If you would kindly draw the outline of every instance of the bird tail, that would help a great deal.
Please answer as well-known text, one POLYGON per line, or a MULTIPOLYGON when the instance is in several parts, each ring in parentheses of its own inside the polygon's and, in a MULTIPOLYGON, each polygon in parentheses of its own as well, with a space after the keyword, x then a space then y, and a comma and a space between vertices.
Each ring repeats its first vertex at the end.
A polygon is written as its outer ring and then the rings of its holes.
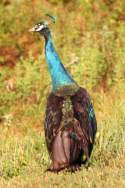
POLYGON ((86 140, 86 136, 81 128, 79 121, 75 118, 74 119, 74 114, 71 100, 69 99, 71 98, 66 98, 63 104, 62 113, 63 114, 61 123, 59 128, 56 133, 56 135, 54 139, 52 144, 51 155, 52 165, 51 169, 54 170, 60 170, 64 168, 67 168, 75 164, 75 165, 79 165, 83 162, 80 161, 82 156, 84 152, 86 156, 88 159, 89 154, 87 148, 86 140))

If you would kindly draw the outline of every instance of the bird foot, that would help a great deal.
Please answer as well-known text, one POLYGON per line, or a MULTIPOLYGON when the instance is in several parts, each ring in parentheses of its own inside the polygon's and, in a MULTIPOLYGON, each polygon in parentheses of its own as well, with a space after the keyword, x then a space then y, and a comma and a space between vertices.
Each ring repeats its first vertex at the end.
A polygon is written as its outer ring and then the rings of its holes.
POLYGON ((73 172, 81 170, 80 169, 80 165, 76 164, 69 166, 67 169, 68 172, 73 172))
POLYGON ((79 171, 81 169, 80 166, 81 165, 75 164, 68 166, 65 164, 64 164, 57 167, 52 166, 54 165, 50 165, 50 167, 45 171, 48 171, 52 172, 57 173, 63 170, 66 170, 66 172, 72 172, 79 171))
POLYGON ((67 169, 67 164, 63 164, 61 165, 56 166, 50 165, 50 166, 46 171, 54 172, 57 173, 65 169, 66 167, 67 169))

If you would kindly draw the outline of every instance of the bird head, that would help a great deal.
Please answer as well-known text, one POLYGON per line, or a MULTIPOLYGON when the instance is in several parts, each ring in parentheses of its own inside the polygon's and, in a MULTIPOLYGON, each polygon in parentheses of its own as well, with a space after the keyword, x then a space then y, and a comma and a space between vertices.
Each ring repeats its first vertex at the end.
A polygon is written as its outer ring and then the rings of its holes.
POLYGON ((33 32, 38 32, 42 35, 44 36, 45 35, 48 33, 49 33, 49 25, 53 23, 55 23, 56 18, 55 17, 50 15, 51 14, 46 14, 46 16, 50 19, 46 21, 42 21, 38 23, 32 28, 28 31, 33 32))
POLYGON ((40 32, 41 33, 49 28, 48 25, 48 23, 42 21, 42 22, 37 23, 35 26, 30 29, 29 30, 29 31, 34 32, 40 32))

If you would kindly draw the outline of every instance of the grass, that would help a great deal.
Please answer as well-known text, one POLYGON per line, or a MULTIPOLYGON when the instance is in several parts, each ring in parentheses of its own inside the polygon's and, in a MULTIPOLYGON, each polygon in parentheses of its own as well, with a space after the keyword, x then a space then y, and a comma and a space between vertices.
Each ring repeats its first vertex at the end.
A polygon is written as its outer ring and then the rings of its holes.
POLYGON ((45 172, 49 163, 48 155, 46 149, 43 132, 37 127, 32 128, 30 124, 20 126, 19 128, 17 125, 11 125, 7 127, 6 124, 1 127, 0 150, 0 176, 1 174, 0 183, 1 187, 64 187, 68 185, 68 187, 121 187, 121 188, 125 186, 125 157, 124 159, 125 151, 125 113, 124 109, 125 101, 119 97, 119 100, 116 101, 110 97, 102 94, 100 99, 98 95, 98 101, 96 105, 95 103, 95 108, 99 108, 101 109, 97 115, 98 123, 99 121, 95 148, 94 149, 91 159, 86 167, 83 166, 80 171, 72 174, 64 171, 58 174, 54 174, 49 172, 45 172), (106 108, 102 108, 103 105, 106 108))
POLYGON ((43 1, 27 1, 19 0, 10 1, 3 0, 0 4, 0 105, 0 188, 11 188, 20 187, 24 188, 59 187, 81 187, 90 188, 111 187, 125 188, 125 95, 125 24, 124 22, 125 18, 123 13, 125 7, 124 2, 120 1, 83 1, 77 0, 75 4, 72 0, 67 1, 63 0, 59 1, 55 0, 43 1), (51 88, 51 83, 44 57, 43 46, 43 42, 38 35, 33 35, 29 34, 28 29, 43 18, 46 12, 54 13, 57 17, 56 25, 50 26, 53 33, 53 39, 60 56, 68 70, 75 79, 79 85, 86 88, 90 94, 95 109, 98 125, 98 129, 95 146, 90 160, 87 166, 83 166, 80 171, 72 174, 64 171, 57 174, 45 172, 50 161, 46 149, 43 128, 44 115, 47 96, 51 88))

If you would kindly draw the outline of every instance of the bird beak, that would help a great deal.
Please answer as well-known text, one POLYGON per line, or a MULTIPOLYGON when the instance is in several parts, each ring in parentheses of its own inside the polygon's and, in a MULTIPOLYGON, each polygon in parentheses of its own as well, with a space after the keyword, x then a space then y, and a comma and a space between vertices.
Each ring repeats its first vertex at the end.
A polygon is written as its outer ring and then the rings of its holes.
POLYGON ((29 32, 35 32, 36 31, 34 26, 33 28, 29 29, 29 32))

